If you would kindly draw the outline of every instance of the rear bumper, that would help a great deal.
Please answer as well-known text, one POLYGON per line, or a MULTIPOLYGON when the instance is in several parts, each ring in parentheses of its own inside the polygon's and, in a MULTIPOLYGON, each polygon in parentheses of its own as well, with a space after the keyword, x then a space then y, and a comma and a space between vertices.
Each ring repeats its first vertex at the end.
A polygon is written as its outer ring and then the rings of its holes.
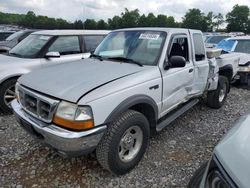
POLYGON ((78 132, 70 131, 57 126, 52 124, 48 124, 34 118, 29 115, 24 111, 22 109, 18 102, 15 100, 11 103, 16 118, 19 124, 32 136, 37 140, 42 143, 50 147, 55 150, 60 154, 66 156, 72 157, 73 156, 77 156, 90 153, 94 150, 100 141, 106 129, 106 125, 100 126, 86 131, 78 132))

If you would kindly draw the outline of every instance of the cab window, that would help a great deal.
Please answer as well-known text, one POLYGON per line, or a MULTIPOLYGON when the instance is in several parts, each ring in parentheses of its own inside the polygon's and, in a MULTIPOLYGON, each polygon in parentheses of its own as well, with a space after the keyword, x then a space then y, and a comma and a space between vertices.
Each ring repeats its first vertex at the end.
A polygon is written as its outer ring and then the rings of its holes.
POLYGON ((171 47, 169 53, 169 58, 173 56, 181 56, 185 58, 187 62, 188 60, 189 62, 189 56, 188 41, 187 36, 183 35, 179 35, 181 36, 174 36, 172 41, 171 43, 171 47))

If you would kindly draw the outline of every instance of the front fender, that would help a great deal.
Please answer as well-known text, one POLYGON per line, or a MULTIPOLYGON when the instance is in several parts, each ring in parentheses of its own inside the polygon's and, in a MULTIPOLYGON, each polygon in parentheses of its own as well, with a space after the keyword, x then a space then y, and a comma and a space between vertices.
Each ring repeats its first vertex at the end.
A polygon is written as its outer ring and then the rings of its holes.
POLYGON ((30 72, 30 71, 25 69, 17 70, 9 70, 8 68, 8 71, 0 71, 0 84, 1 84, 5 81, 11 78, 15 77, 19 77, 23 75, 24 74, 26 74, 30 72))

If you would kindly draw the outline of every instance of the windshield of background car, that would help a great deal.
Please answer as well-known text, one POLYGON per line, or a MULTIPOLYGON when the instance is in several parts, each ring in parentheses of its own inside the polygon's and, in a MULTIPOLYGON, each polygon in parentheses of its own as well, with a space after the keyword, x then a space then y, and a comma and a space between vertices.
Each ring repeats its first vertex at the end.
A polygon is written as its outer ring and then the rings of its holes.
POLYGON ((206 43, 217 44, 222 40, 230 37, 228 36, 213 36, 209 37, 206 41, 206 43))
POLYGON ((111 58, 120 57, 124 58, 131 59, 144 65, 156 65, 162 49, 166 36, 166 32, 139 30, 141 31, 119 31, 110 33, 98 47, 93 54, 99 55, 105 58, 111 58))
POLYGON ((220 41, 216 47, 220 49, 223 49, 225 51, 229 51, 227 52, 232 51, 232 49, 236 41, 234 40, 222 40, 221 43, 220 41))
POLYGON ((238 42, 236 46, 234 51, 237 52, 246 53, 250 53, 250 40, 238 40, 238 42))
POLYGON ((22 35, 24 32, 25 31, 19 31, 17 32, 16 32, 8 37, 7 39, 6 37, 6 41, 10 41, 15 39, 22 35))
POLYGON ((10 55, 27 58, 34 58, 39 52, 47 43, 50 40, 51 36, 41 35, 30 35, 18 44, 12 49, 9 52, 10 55))

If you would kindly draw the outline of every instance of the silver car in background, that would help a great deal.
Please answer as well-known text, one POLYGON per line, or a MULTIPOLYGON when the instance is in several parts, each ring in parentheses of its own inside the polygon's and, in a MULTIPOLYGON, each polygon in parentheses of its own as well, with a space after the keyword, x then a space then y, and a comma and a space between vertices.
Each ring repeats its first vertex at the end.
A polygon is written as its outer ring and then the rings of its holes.
POLYGON ((250 184, 250 149, 249 145, 250 141, 250 114, 242 117, 222 140, 215 148, 213 155, 211 159, 208 163, 204 163, 195 173, 188 184, 188 188, 197 188, 195 187, 204 188, 237 188, 235 187, 244 188, 248 188, 250 184))
POLYGON ((7 52, 23 40, 27 37, 32 33, 36 31, 37 31, 39 30, 25 29, 27 30, 23 30, 15 32, 6 38, 5 40, 1 41, 0 42, 0 53, 5 53, 7 52))
POLYGON ((0 109, 5 113, 11 112, 10 106, 10 102, 15 98, 15 85, 16 81, 20 76, 29 72, 33 70, 55 65, 63 63, 71 62, 85 58, 87 58, 90 56, 90 52, 95 50, 95 49, 103 39, 110 31, 92 30, 45 30, 41 31, 35 32, 30 35, 12 49, 5 55, 0 55, 0 109))

